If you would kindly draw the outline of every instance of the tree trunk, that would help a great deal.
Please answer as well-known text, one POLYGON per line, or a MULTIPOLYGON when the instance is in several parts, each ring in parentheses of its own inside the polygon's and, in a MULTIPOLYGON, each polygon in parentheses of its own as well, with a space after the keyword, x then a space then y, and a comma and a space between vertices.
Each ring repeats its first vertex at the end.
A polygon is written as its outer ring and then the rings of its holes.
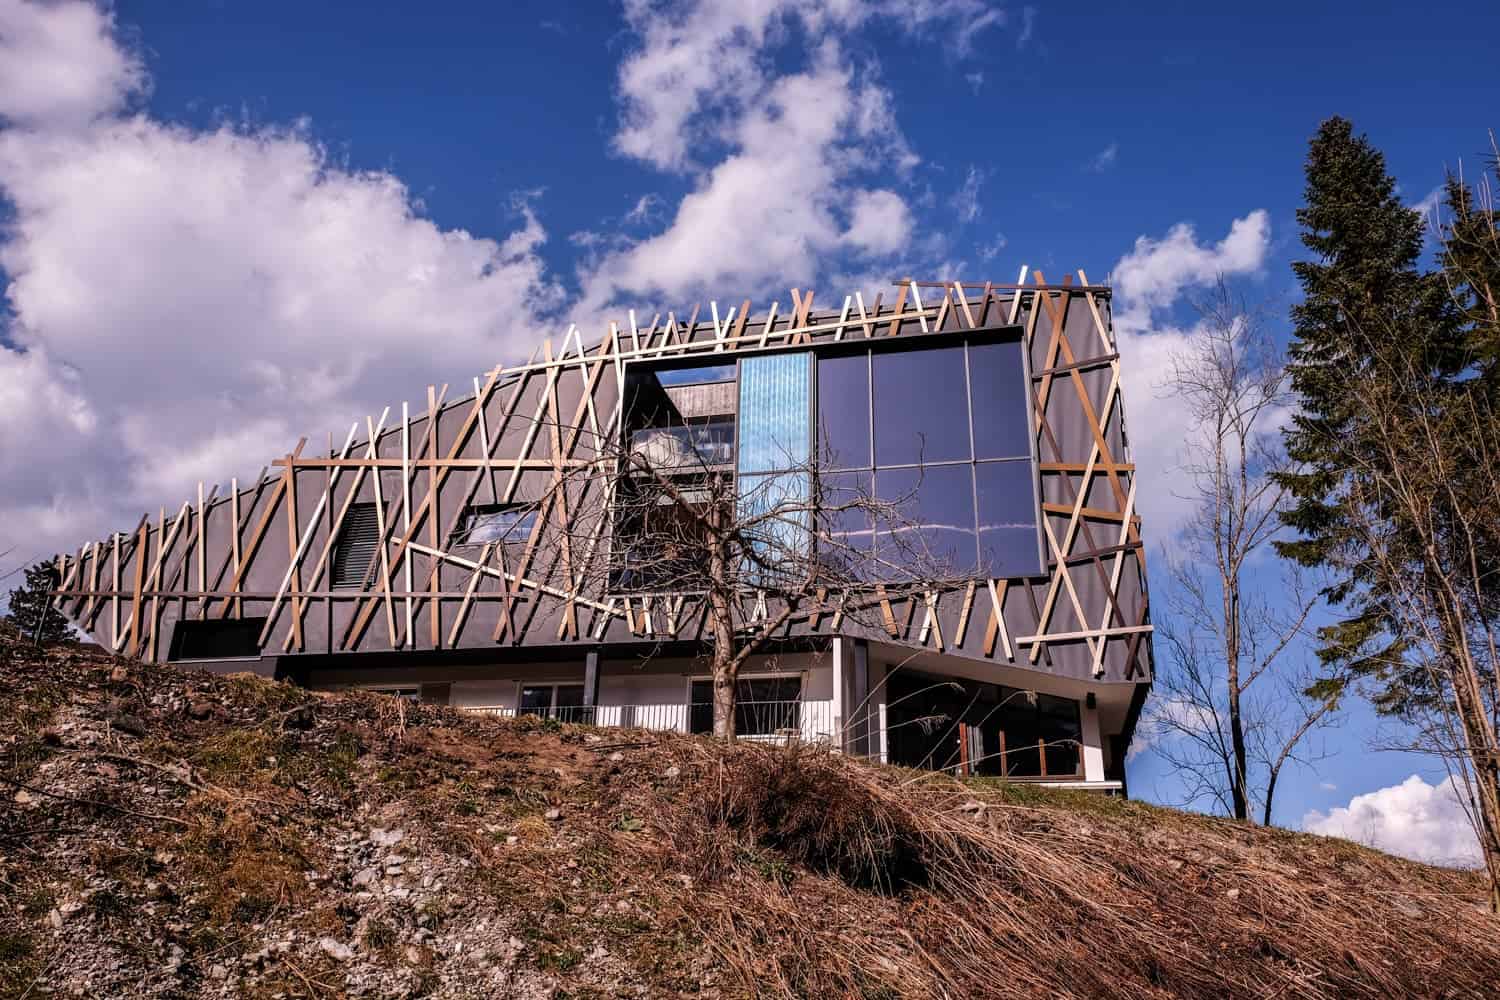
POLYGON ((714 719, 713 736, 733 742, 735 738, 735 713, 738 664, 734 642, 735 634, 733 616, 734 582, 732 578, 729 545, 722 530, 722 513, 716 508, 710 513, 709 578, 710 582, 709 599, 710 629, 714 637, 711 670, 714 719))
POLYGON ((1237 574, 1227 573, 1224 578, 1225 592, 1225 653, 1228 702, 1228 716, 1232 748, 1230 787, 1234 818, 1243 821, 1249 819, 1247 788, 1247 753, 1241 709, 1241 688, 1239 670, 1239 586, 1237 574))
POLYGON ((1471 659, 1465 655, 1456 656, 1454 683, 1455 699, 1474 771, 1478 812, 1476 831, 1490 884, 1490 906, 1493 911, 1500 912, 1500 747, 1485 711, 1478 674, 1471 659))

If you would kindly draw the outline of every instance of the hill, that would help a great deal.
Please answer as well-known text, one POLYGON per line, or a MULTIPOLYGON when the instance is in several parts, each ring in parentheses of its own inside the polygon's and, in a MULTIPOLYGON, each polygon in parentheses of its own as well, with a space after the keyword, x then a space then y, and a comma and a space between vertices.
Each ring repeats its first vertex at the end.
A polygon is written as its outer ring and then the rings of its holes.
POLYGON ((0 633, 0 996, 887 997, 1456 997, 1500 995, 1500 921, 1485 912, 1476 875, 1420 866, 1350 844, 1085 795, 960 780, 867 765, 810 748, 719 745, 705 739, 476 717, 368 693, 325 695, 247 677, 224 677, 133 663, 68 644, 40 651, 0 633))

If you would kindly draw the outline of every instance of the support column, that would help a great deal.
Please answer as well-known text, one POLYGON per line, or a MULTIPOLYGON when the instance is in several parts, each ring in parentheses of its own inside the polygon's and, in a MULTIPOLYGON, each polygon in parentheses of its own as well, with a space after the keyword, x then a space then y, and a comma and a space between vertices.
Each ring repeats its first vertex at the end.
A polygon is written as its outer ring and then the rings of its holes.
POLYGON ((1096 700, 1091 693, 1080 706, 1081 724, 1083 776, 1086 781, 1105 781, 1102 741, 1098 710, 1095 703, 1096 700))
POLYGON ((599 688, 599 674, 600 654, 598 648, 593 648, 586 651, 584 677, 583 703, 584 709, 583 713, 585 722, 595 723, 599 688))

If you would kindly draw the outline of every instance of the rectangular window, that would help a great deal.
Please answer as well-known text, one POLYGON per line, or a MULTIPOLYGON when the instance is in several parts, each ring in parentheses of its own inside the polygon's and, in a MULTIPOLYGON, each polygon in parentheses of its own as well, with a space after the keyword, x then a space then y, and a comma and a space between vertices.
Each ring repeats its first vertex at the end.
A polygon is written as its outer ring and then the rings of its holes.
POLYGON ((884 467, 971 459, 967 382, 963 345, 935 349, 879 352, 872 355, 875 465, 884 467))
POLYGON ((969 365, 972 396, 975 459, 1008 458, 1027 458, 1031 457, 1032 421, 1029 387, 1025 383, 1022 344, 1018 341, 976 344, 969 345, 969 365))
POLYGON ((537 685, 522 685, 517 706, 517 715, 530 715, 567 722, 592 722, 593 706, 583 706, 584 686, 580 684, 541 684, 537 685))
MULTIPOLYGON (((745 736, 769 736, 784 732, 800 730, 802 684, 800 676, 739 678, 736 688, 735 726, 737 734, 745 736)), ((713 717, 712 681, 704 679, 691 681, 689 713, 690 733, 707 733, 712 731, 713 717)))
POLYGON ((962 575, 973 572, 976 565, 976 541, 971 466, 966 464, 932 465, 919 468, 879 469, 875 476, 875 489, 882 499, 899 505, 895 524, 876 525, 876 551, 883 564, 908 564, 928 572, 962 575))
POLYGON ((477 547, 487 543, 504 544, 523 544, 530 538, 535 527, 538 511, 533 503, 510 503, 506 504, 475 504, 467 507, 452 540, 453 545, 477 547))
POLYGON ((854 355, 819 357, 817 361, 819 426, 819 466, 825 469, 863 469, 871 467, 869 357, 864 351, 854 355))
POLYGON ((1032 467, 1029 461, 1012 461, 979 462, 975 467, 980 569, 987 576, 998 577, 1032 575, 1038 571, 1039 563, 1036 502, 1032 467))
POLYGON ((375 503, 360 502, 350 506, 343 520, 334 552, 331 571, 331 585, 335 588, 355 588, 363 586, 368 570, 380 544, 377 512, 375 503))
POLYGON ((258 657, 260 653, 258 638, 266 623, 265 617, 234 620, 181 620, 176 623, 169 653, 169 660, 202 660, 258 657))
POLYGON ((741 473, 760 473, 805 467, 810 455, 811 354, 806 352, 748 357, 742 361, 739 386, 739 414, 740 438, 737 471, 741 473))

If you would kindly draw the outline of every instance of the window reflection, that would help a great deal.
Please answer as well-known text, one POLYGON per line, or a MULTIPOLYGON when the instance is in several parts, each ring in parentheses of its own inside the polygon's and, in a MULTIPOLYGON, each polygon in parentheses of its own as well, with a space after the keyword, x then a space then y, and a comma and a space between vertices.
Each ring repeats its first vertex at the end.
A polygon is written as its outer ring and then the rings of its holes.
POLYGON ((818 358, 819 458, 821 467, 829 469, 858 469, 871 467, 870 426, 869 356, 861 351, 858 355, 823 357, 818 358))
POLYGON ((970 465, 962 464, 910 469, 877 470, 875 478, 876 493, 884 500, 901 503, 896 524, 877 525, 877 551, 883 563, 909 561, 924 568, 955 574, 971 573, 976 563, 975 520, 970 465))
POLYGON ((888 466, 970 459, 969 419, 963 345, 938 349, 876 353, 873 357, 875 436, 875 465, 888 466))

